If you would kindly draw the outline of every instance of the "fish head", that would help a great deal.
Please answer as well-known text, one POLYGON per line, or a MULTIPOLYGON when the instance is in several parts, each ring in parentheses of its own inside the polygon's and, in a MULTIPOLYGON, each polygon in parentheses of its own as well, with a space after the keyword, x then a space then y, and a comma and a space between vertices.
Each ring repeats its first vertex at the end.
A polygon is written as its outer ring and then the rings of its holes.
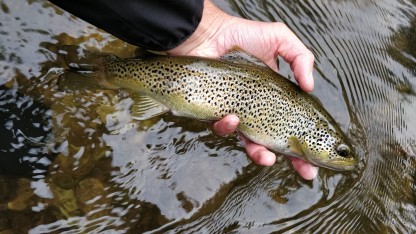
POLYGON ((348 140, 341 130, 335 125, 331 125, 327 123, 319 123, 321 124, 316 124, 314 128, 304 132, 299 136, 291 136, 289 139, 289 146, 291 151, 307 161, 315 165, 339 171, 344 171, 353 170, 358 163, 358 157, 348 140))

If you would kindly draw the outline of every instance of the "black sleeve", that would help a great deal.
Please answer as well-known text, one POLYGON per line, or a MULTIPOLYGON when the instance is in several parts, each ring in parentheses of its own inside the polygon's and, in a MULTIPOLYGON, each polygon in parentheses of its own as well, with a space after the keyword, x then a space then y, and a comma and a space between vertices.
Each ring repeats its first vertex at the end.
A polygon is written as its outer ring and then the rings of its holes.
POLYGON ((203 0, 49 0, 54 4, 97 27, 102 29, 127 42, 151 50, 166 50, 173 49, 190 36, 196 29, 202 17, 203 4, 203 0))

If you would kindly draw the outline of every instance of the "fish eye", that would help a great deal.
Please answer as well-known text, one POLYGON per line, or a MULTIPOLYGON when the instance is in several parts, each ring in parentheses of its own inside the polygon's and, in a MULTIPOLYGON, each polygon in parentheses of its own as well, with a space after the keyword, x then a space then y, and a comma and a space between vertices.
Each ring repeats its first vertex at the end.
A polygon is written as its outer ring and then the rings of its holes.
POLYGON ((349 147, 345 144, 341 144, 337 146, 336 151, 337 154, 342 157, 348 157, 350 155, 351 151, 349 147))

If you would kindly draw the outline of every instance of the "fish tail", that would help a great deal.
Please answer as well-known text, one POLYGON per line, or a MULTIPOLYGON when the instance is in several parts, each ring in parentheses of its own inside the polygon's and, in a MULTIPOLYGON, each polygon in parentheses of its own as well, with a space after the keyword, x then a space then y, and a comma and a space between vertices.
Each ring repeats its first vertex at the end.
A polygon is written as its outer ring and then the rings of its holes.
POLYGON ((102 85, 101 85, 99 80, 98 80, 95 72, 89 73, 71 70, 67 69, 69 70, 66 70, 59 76, 57 85, 60 90, 65 91, 77 91, 92 90, 103 89, 102 85))
POLYGON ((108 83, 105 79, 105 75, 101 67, 105 66, 105 62, 112 59, 117 59, 117 57, 113 55, 105 53, 85 50, 78 46, 70 45, 64 45, 59 52, 64 57, 65 61, 69 68, 61 74, 58 80, 58 87, 60 90, 75 91, 105 89, 113 89, 117 88, 108 83))
POLYGON ((118 58, 114 55, 106 53, 85 50, 78 46, 72 45, 63 45, 60 50, 59 53, 63 56, 66 63, 70 69, 82 71, 94 71, 98 70, 100 65, 107 60, 112 59, 118 58))

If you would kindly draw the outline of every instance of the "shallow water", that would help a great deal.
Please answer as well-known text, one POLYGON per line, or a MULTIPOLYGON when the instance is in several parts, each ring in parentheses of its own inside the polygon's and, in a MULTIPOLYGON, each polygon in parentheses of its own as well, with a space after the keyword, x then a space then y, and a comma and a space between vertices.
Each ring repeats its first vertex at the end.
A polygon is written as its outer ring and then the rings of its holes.
MULTIPOLYGON (((14 1, 2 0, 0 4, 0 111, 3 123, 0 162, 0 231, 9 230, 24 232, 95 232, 134 233, 146 231, 161 232, 250 232, 259 233, 282 232, 318 232, 407 233, 416 231, 416 122, 415 118, 416 34, 416 1, 264 1, 254 0, 217 2, 219 6, 233 14, 252 19, 285 22, 315 54, 315 95, 338 122, 353 142, 361 158, 359 169, 351 173, 338 173, 321 169, 318 178, 312 181, 301 180, 284 157, 279 157, 276 165, 269 167, 254 166, 246 157, 235 136, 219 137, 212 134, 208 123, 174 117, 168 114, 145 121, 132 121, 129 111, 133 100, 123 91, 91 91, 67 92, 57 89, 56 79, 65 65, 57 53, 61 45, 74 44, 127 57, 135 55, 135 48, 122 42, 43 1, 14 1)), ((289 67, 281 62, 281 74, 291 77, 289 67)))

